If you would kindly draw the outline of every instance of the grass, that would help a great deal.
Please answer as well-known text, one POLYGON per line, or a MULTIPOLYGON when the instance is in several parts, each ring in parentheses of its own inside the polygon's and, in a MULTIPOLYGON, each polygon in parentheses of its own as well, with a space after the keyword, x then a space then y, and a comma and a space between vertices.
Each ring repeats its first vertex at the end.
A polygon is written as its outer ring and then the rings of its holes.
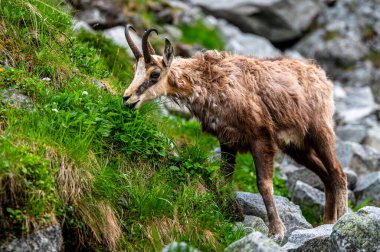
MULTIPOLYGON (((184 120, 176 117, 164 118, 159 115, 157 103, 147 104, 139 110, 129 110, 124 107, 119 96, 131 80, 133 59, 128 56, 125 51, 99 35, 81 33, 74 35, 71 31, 70 15, 62 10, 61 2, 42 0, 18 1, 0 1, 2 19, 0 23, 0 59, 9 61, 10 66, 0 66, 0 97, 4 90, 15 90, 30 98, 31 105, 23 107, 17 107, 0 100, 0 202, 2 206, 0 214, 0 240, 7 240, 16 235, 28 233, 57 222, 63 227, 66 249, 83 248, 91 250, 136 250, 143 251, 160 250, 164 245, 174 241, 184 241, 204 251, 220 251, 232 242, 243 236, 242 231, 235 229, 226 203, 233 193, 233 187, 256 192, 253 162, 249 156, 239 156, 235 177, 238 182, 232 186, 222 187, 227 184, 219 174, 219 159, 211 158, 213 148, 219 146, 215 138, 202 133, 199 124, 191 120, 184 120), (106 84, 107 90, 100 89, 92 83, 96 80, 106 84)), ((275 192, 282 195, 283 181, 275 178, 275 192)))
POLYGON ((180 39, 182 42, 189 43, 193 44, 194 43, 201 45, 208 49, 212 49, 223 50, 224 48, 224 42, 218 30, 207 27, 201 20, 197 20, 194 24, 190 25, 182 25, 179 27, 182 31, 183 35, 180 39))

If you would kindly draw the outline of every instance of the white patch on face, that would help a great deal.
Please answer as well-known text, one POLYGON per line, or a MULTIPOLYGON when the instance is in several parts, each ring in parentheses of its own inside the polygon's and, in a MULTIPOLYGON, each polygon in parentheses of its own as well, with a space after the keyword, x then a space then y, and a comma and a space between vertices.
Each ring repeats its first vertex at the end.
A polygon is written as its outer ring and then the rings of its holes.
POLYGON ((142 84, 145 79, 146 73, 145 67, 145 63, 143 58, 140 58, 137 64, 136 69, 136 70, 133 81, 132 82, 129 87, 128 87, 124 93, 124 96, 133 96, 130 98, 130 102, 134 102, 139 98, 134 95, 133 95, 136 91, 138 87, 142 84))

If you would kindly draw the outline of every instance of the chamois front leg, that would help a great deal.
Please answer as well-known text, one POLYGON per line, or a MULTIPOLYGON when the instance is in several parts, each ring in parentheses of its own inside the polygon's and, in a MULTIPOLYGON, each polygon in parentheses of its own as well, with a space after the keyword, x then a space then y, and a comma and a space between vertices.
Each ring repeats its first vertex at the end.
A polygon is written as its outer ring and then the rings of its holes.
POLYGON ((237 150, 229 145, 224 143, 220 143, 221 153, 221 170, 227 179, 227 180, 231 180, 234 171, 234 167, 236 162, 236 158, 237 150))
POLYGON ((279 216, 274 202, 273 191, 273 179, 274 167, 273 162, 275 151, 273 142, 269 139, 264 138, 262 139, 256 139, 251 147, 255 165, 256 169, 257 183, 259 191, 263 199, 267 212, 268 219, 269 223, 269 230, 270 234, 274 235, 276 239, 283 240, 285 232, 285 227, 281 220, 279 216))

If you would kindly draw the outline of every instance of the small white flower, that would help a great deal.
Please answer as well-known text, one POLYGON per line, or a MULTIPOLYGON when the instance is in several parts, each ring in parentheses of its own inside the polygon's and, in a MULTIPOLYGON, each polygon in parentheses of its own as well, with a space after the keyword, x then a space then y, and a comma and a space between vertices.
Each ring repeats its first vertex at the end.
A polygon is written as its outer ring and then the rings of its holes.
POLYGON ((45 77, 41 80, 48 82, 52 81, 51 80, 49 77, 45 77))
POLYGON ((82 94, 83 95, 88 95, 88 92, 87 91, 83 91, 82 94))
POLYGON ((55 108, 51 110, 54 112, 57 113, 58 111, 59 110, 55 108))

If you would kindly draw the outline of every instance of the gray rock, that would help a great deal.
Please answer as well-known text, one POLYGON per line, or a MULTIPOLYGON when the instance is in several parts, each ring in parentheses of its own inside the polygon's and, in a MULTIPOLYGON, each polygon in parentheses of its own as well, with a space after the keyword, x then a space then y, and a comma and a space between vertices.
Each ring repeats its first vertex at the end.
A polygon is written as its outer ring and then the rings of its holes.
MULTIPOLYGON (((357 87, 348 89, 346 89, 346 96, 344 99, 336 100, 336 112, 335 117, 340 123, 344 123, 349 124, 355 122, 357 122, 362 119, 370 115, 376 111, 378 106, 375 102, 374 97, 372 91, 369 87, 357 87)), ((356 138, 360 137, 359 133, 356 137, 356 138)), ((355 130, 358 131, 358 129, 355 130)))
POLYGON ((266 235, 268 235, 269 231, 268 227, 262 219, 256 216, 249 215, 245 215, 244 218, 243 225, 251 231, 258 231, 266 235))
MULTIPOLYGON (((103 35, 107 38, 111 39, 115 44, 121 47, 126 48, 129 55, 134 58, 134 56, 130 48, 129 47, 125 37, 124 31, 125 27, 123 26, 115 26, 117 27, 110 28, 103 31, 103 35)), ((141 52, 141 39, 136 33, 132 32, 130 32, 132 38, 136 45, 140 50, 141 52)))
POLYGON ((356 187, 357 179, 357 174, 352 170, 348 168, 344 168, 343 171, 345 174, 347 178, 347 185, 348 189, 352 190, 356 187))
POLYGON ((380 170, 380 153, 374 149, 368 146, 357 144, 359 143, 349 142, 337 141, 337 145, 336 148, 338 159, 343 167, 348 167, 355 172, 359 176, 364 175, 370 172, 380 170))
POLYGON ((89 24, 84 21, 79 20, 78 22, 78 20, 74 22, 73 26, 72 30, 73 28, 74 33, 78 33, 83 30, 84 31, 91 33, 95 33, 95 32, 89 24))
POLYGON ((32 106, 31 101, 29 97, 23 94, 17 89, 7 88, 9 89, 0 90, 0 104, 2 103, 15 108, 20 109, 30 109, 32 106))
POLYGON ((6 244, 1 245, 0 250, 6 252, 10 251, 15 252, 33 251, 50 252, 58 252, 62 250, 63 243, 63 239, 61 227, 58 225, 54 225, 23 237, 17 238, 6 244))
POLYGON ((90 0, 92 1, 84 0, 72 0, 73 6, 78 10, 77 15, 79 19, 87 23, 95 29, 104 29, 109 28, 120 25, 126 25, 126 18, 123 13, 123 9, 120 6, 116 5, 114 1, 104 0, 90 0))
POLYGON ((286 41, 298 37, 309 27, 313 20, 323 8, 320 0, 308 0, 304 1, 288 0, 284 1, 278 0, 240 0, 234 1, 224 0, 220 1, 204 0, 192 0, 192 2, 201 6, 207 12, 217 17, 226 19, 231 23, 235 25, 244 32, 257 34, 275 42, 286 41))
POLYGON ((359 178, 357 185, 354 191, 357 201, 358 204, 362 203, 364 200, 369 199, 371 203, 380 206, 380 171, 376 171, 378 172, 373 172, 368 174, 365 176, 359 178))
MULTIPOLYGON (((324 190, 324 185, 320 178, 315 173, 308 169, 299 165, 290 164, 283 161, 281 165, 281 174, 284 174, 283 177, 286 181, 286 184, 289 191, 290 195, 292 195, 295 185, 297 181, 301 181, 309 185, 322 191, 324 190)), ((352 170, 348 168, 344 168, 343 171, 346 175, 347 179, 347 185, 350 190, 354 189, 357 181, 357 174, 352 170)), ((347 151, 343 148, 343 152, 340 148, 341 155, 346 155, 347 151)), ((341 158, 346 158, 345 156, 341 158)))
MULTIPOLYGON (((274 196, 275 204, 278 211, 280 217, 284 224, 286 228, 285 241, 292 231, 298 229, 307 229, 312 227, 306 220, 302 215, 300 207, 295 204, 284 197, 278 196, 274 196)), ((268 223, 267 212, 261 196, 260 194, 257 194, 245 192, 236 192, 236 199, 238 203, 242 206, 244 214, 249 215, 253 215, 259 217, 268 223)))
POLYGON ((107 90, 107 87, 105 86, 106 85, 101 82, 101 81, 94 79, 90 81, 92 82, 92 83, 99 88, 106 90, 107 90))
POLYGON ((312 211, 313 211, 314 217, 314 218, 318 220, 319 219, 323 216, 323 213, 325 205, 325 193, 307 184, 300 181, 297 181, 294 188, 292 196, 292 201, 297 204, 301 205, 302 207, 306 207, 312 211))
POLYGON ((259 232, 253 232, 247 236, 229 245, 224 251, 227 252, 237 252, 250 251, 265 252, 269 252, 286 251, 283 249, 273 241, 261 233, 259 232))
POLYGON ((380 208, 368 206, 361 209, 356 213, 346 214, 337 221, 333 228, 330 238, 332 246, 331 247, 332 251, 380 251, 380 208))
POLYGON ((288 188, 290 194, 293 195, 294 189, 296 185, 297 181, 301 181, 307 184, 312 187, 316 188, 320 190, 324 190, 324 186, 322 181, 321 180, 315 173, 310 170, 302 167, 298 169, 288 173, 287 176, 288 180, 287 178, 286 184, 288 188))
POLYGON ((199 250, 191 246, 184 242, 172 242, 164 247, 161 251, 162 252, 199 252, 199 250))
POLYGON ((380 126, 377 126, 370 128, 368 131, 366 139, 364 140, 364 144, 365 144, 375 149, 379 152, 380 152, 380 126))
POLYGON ((218 19, 208 16, 207 19, 209 24, 214 24, 212 25, 220 31, 222 36, 225 42, 225 49, 231 51, 237 54, 248 55, 257 57, 261 58, 266 57, 273 57, 280 56, 281 52, 277 49, 266 39, 262 37, 252 34, 244 33, 240 31, 237 27, 228 23, 222 19, 218 19))
POLYGON ((367 134, 367 130, 365 126, 360 124, 347 124, 349 125, 342 126, 338 126, 336 129, 336 134, 338 138, 344 141, 349 141, 358 143, 362 143, 364 139, 365 139, 367 134))
POLYGON ((315 58, 324 67, 328 74, 333 80, 341 82, 345 86, 370 86, 376 95, 376 100, 380 103, 380 85, 378 85, 380 78, 379 66, 376 59, 376 55, 380 52, 380 17, 380 6, 377 0, 360 1, 348 0, 340 0, 331 8, 325 9, 317 19, 316 24, 318 28, 302 39, 295 48, 304 56, 310 58, 315 58))
POLYGON ((312 229, 300 230, 296 230, 292 233, 287 242, 283 247, 286 251, 293 252, 301 252, 305 251, 312 252, 326 252, 330 251, 331 244, 329 238, 332 232, 333 224, 325 224, 327 225, 322 225, 312 229))

